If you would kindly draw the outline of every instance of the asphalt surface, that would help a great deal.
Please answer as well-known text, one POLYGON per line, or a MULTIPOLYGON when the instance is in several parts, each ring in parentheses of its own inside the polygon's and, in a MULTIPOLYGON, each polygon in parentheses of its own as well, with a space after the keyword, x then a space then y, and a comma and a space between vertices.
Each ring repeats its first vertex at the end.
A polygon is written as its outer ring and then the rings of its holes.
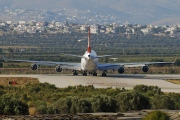
POLYGON ((175 84, 165 81, 167 79, 180 79, 180 75, 153 75, 141 74, 143 75, 135 74, 115 74, 107 75, 106 77, 98 76, 84 76, 78 75, 80 76, 74 76, 70 74, 44 74, 36 75, 38 74, 29 75, 25 74, 27 75, 1 75, 1 77, 29 77, 38 78, 41 83, 47 82, 48 83, 53 84, 57 87, 64 88, 64 87, 80 85, 86 86, 88 85, 92 85, 96 88, 105 88, 110 87, 117 88, 115 87, 121 88, 123 87, 127 89, 131 89, 135 86, 141 84, 147 85, 149 86, 151 85, 160 87, 163 92, 173 92, 180 93, 180 85, 175 84))

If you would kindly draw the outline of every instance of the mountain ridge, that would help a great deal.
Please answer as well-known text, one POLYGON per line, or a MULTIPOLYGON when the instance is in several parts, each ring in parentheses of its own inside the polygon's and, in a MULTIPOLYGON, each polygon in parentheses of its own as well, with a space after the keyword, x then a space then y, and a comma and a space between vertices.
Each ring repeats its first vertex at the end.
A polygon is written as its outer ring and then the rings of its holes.
MULTIPOLYGON (((129 22, 145 24, 149 24, 154 23, 162 24, 166 24, 168 19, 173 18, 176 23, 176 24, 180 24, 180 22, 175 20, 179 20, 180 16, 180 9, 179 4, 180 6, 180 1, 178 0, 170 0, 172 1, 166 0, 150 0, 152 1, 146 0, 125 0, 127 1, 121 0, 110 0, 112 1, 106 0, 91 0, 87 1, 83 0, 75 0, 77 1, 71 0, 50 0, 52 1, 46 0, 33 0, 29 1, 25 0, 9 0, 3 1, 5 0, 0 0, 0 7, 3 8, 7 7, 9 9, 41 9, 50 10, 67 9, 76 9, 81 12, 89 10, 95 13, 101 14, 104 15, 111 15, 117 17, 123 22, 129 22), (159 21, 163 21, 161 22, 163 23, 159 22, 159 21)), ((168 22, 170 24, 174 24, 174 22, 168 22)))

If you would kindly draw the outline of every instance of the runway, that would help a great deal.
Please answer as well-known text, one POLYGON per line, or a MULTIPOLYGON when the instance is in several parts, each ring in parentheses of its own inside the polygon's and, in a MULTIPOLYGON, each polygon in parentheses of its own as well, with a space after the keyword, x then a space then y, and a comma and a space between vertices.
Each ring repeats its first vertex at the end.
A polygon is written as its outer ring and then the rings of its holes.
POLYGON ((86 86, 88 85, 92 85, 96 88, 105 88, 110 87, 117 88, 115 87, 121 88, 123 87, 127 89, 131 89, 135 86, 141 84, 147 85, 149 86, 151 85, 160 87, 163 92, 173 92, 180 93, 180 85, 175 84, 165 81, 167 79, 180 79, 180 75, 154 75, 140 74, 142 75, 136 74, 115 74, 117 75, 112 74, 105 77, 97 76, 74 76, 70 74, 36 74, 30 75, 24 74, 26 75, 1 75, 1 77, 29 77, 38 78, 41 83, 47 82, 48 83, 53 84, 57 87, 64 88, 64 87, 80 85, 86 86))

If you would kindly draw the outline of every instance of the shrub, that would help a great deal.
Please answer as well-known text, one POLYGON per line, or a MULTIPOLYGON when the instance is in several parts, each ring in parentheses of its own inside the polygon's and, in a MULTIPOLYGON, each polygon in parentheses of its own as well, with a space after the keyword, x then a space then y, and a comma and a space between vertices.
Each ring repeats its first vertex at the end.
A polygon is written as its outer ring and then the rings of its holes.
POLYGON ((145 116, 143 120, 170 120, 170 118, 166 113, 159 111, 155 111, 151 112, 145 116))

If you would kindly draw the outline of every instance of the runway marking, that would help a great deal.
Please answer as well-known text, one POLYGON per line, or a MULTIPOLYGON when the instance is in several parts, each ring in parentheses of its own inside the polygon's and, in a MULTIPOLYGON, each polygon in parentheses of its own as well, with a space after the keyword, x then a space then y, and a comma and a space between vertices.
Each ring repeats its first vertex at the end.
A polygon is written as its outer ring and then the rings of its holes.
POLYGON ((121 84, 126 85, 127 85, 127 83, 109 83, 112 85, 123 85, 121 84))
POLYGON ((103 83, 86 83, 91 85, 98 84, 98 85, 101 84, 105 84, 103 83))

